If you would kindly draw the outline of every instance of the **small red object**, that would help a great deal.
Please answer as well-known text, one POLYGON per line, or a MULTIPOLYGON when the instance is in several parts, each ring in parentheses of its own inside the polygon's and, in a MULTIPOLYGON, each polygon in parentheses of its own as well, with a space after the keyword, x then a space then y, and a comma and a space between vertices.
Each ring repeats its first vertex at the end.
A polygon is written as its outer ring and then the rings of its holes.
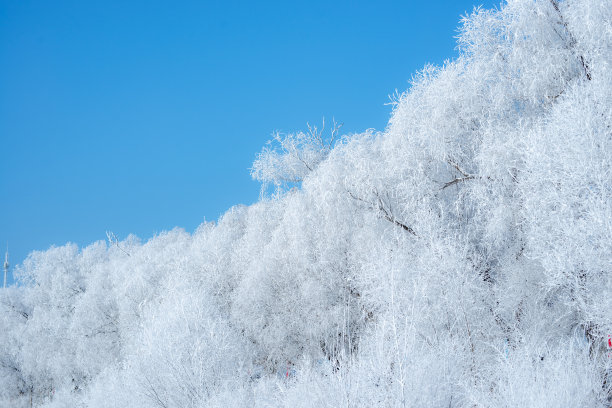
POLYGON ((611 348, 612 348, 612 335, 609 335, 608 338, 608 347, 611 348))

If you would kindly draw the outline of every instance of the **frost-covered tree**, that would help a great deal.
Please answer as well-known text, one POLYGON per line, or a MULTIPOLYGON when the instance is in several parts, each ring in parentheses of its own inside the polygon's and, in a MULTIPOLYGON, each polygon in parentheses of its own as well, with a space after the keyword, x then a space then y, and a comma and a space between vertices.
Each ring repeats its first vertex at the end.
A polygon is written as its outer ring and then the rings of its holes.
POLYGON ((277 191, 282 188, 295 185, 301 183, 307 175, 314 171, 321 162, 328 156, 339 137, 339 131, 342 125, 333 120, 329 135, 325 135, 325 118, 320 129, 309 124, 307 132, 285 133, 275 132, 272 138, 258 155, 252 166, 251 174, 254 179, 262 183, 262 194, 270 183, 274 185, 277 191))
POLYGON ((251 175, 264 186, 274 185, 277 193, 252 205, 230 208, 217 223, 205 223, 192 234, 176 229, 142 243, 133 237, 78 249, 74 244, 34 253, 18 269, 20 285, 1 291, 0 405, 35 404, 50 407, 354 406, 535 407, 564 406, 608 407, 612 402, 612 345, 608 344, 612 331, 612 5, 608 0, 511 0, 494 10, 477 9, 463 19, 458 40, 460 56, 439 67, 426 66, 396 100, 385 131, 370 131, 340 139, 336 125, 327 139, 315 127, 304 133, 278 135, 255 159, 251 175))

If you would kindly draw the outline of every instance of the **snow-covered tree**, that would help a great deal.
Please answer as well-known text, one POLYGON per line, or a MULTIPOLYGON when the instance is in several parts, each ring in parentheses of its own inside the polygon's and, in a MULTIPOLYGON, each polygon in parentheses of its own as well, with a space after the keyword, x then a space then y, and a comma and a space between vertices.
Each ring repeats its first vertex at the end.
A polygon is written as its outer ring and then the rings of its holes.
POLYGON ((20 284, 0 292, 0 404, 30 403, 51 407, 350 406, 540 407, 559 406, 609 407, 612 402, 612 344, 612 208, 612 3, 608 0, 512 0, 493 10, 478 9, 463 19, 458 40, 460 56, 439 67, 426 66, 397 99, 385 131, 369 131, 340 140, 336 124, 326 139, 322 129, 276 136, 254 161, 251 176, 280 193, 227 211, 217 223, 205 223, 192 234, 176 229, 141 243, 135 237, 96 243, 80 250, 73 244, 33 253, 18 270, 20 284))
POLYGON ((307 132, 300 131, 295 133, 287 133, 275 132, 272 138, 258 155, 251 170, 251 174, 254 179, 262 183, 262 195, 270 183, 278 190, 284 187, 293 186, 302 182, 307 175, 316 169, 319 164, 326 158, 339 138, 339 131, 342 125, 333 120, 332 126, 329 135, 325 135, 325 118, 320 129, 309 124, 307 132))

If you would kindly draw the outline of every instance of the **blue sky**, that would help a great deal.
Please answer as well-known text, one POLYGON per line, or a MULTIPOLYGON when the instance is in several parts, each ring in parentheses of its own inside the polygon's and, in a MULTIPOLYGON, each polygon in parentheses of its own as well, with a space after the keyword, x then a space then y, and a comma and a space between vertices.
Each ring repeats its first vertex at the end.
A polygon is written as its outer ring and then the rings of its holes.
POLYGON ((263 2, 195 1, 0 1, 0 192, 0 248, 9 242, 12 264, 23 261, 29 252, 73 241, 81 246, 106 237, 105 231, 114 231, 121 239, 131 232, 145 239, 177 225, 191 231, 205 219, 215 220, 232 205, 256 202, 260 186, 248 174, 253 160, 274 130, 293 131, 332 116, 344 124, 344 133, 360 132, 368 128, 383 129, 389 117, 388 94, 407 89, 409 77, 427 63, 439 64, 456 55, 454 39, 460 16, 480 3, 487 8, 500 4, 496 1, 455 0, 350 2, 346 1, 263 2))

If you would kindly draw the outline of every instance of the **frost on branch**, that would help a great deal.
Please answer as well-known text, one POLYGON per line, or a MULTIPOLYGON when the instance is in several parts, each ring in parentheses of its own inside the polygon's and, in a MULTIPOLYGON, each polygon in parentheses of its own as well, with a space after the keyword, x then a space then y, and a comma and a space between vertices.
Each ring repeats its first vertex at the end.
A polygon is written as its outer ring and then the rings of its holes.
POLYGON ((325 135, 325 118, 320 129, 308 124, 308 131, 284 134, 276 132, 253 163, 251 174, 254 179, 262 183, 262 194, 269 184, 274 185, 277 191, 290 186, 301 183, 308 174, 315 170, 320 163, 328 156, 339 136, 339 131, 342 126, 334 120, 328 136, 325 135))
POLYGON ((0 405, 60 407, 367 407, 611 407, 612 403, 612 9, 611 0, 511 0, 495 11, 478 9, 462 21, 459 57, 438 68, 426 67, 400 97, 383 132, 367 131, 338 144, 338 125, 324 138, 324 129, 276 136, 253 163, 252 177, 280 192, 299 183, 297 191, 228 210, 217 223, 204 224, 192 234, 176 229, 141 243, 132 237, 121 242, 114 236, 80 250, 72 244, 33 253, 16 271, 21 284, 0 292, 0 405))

